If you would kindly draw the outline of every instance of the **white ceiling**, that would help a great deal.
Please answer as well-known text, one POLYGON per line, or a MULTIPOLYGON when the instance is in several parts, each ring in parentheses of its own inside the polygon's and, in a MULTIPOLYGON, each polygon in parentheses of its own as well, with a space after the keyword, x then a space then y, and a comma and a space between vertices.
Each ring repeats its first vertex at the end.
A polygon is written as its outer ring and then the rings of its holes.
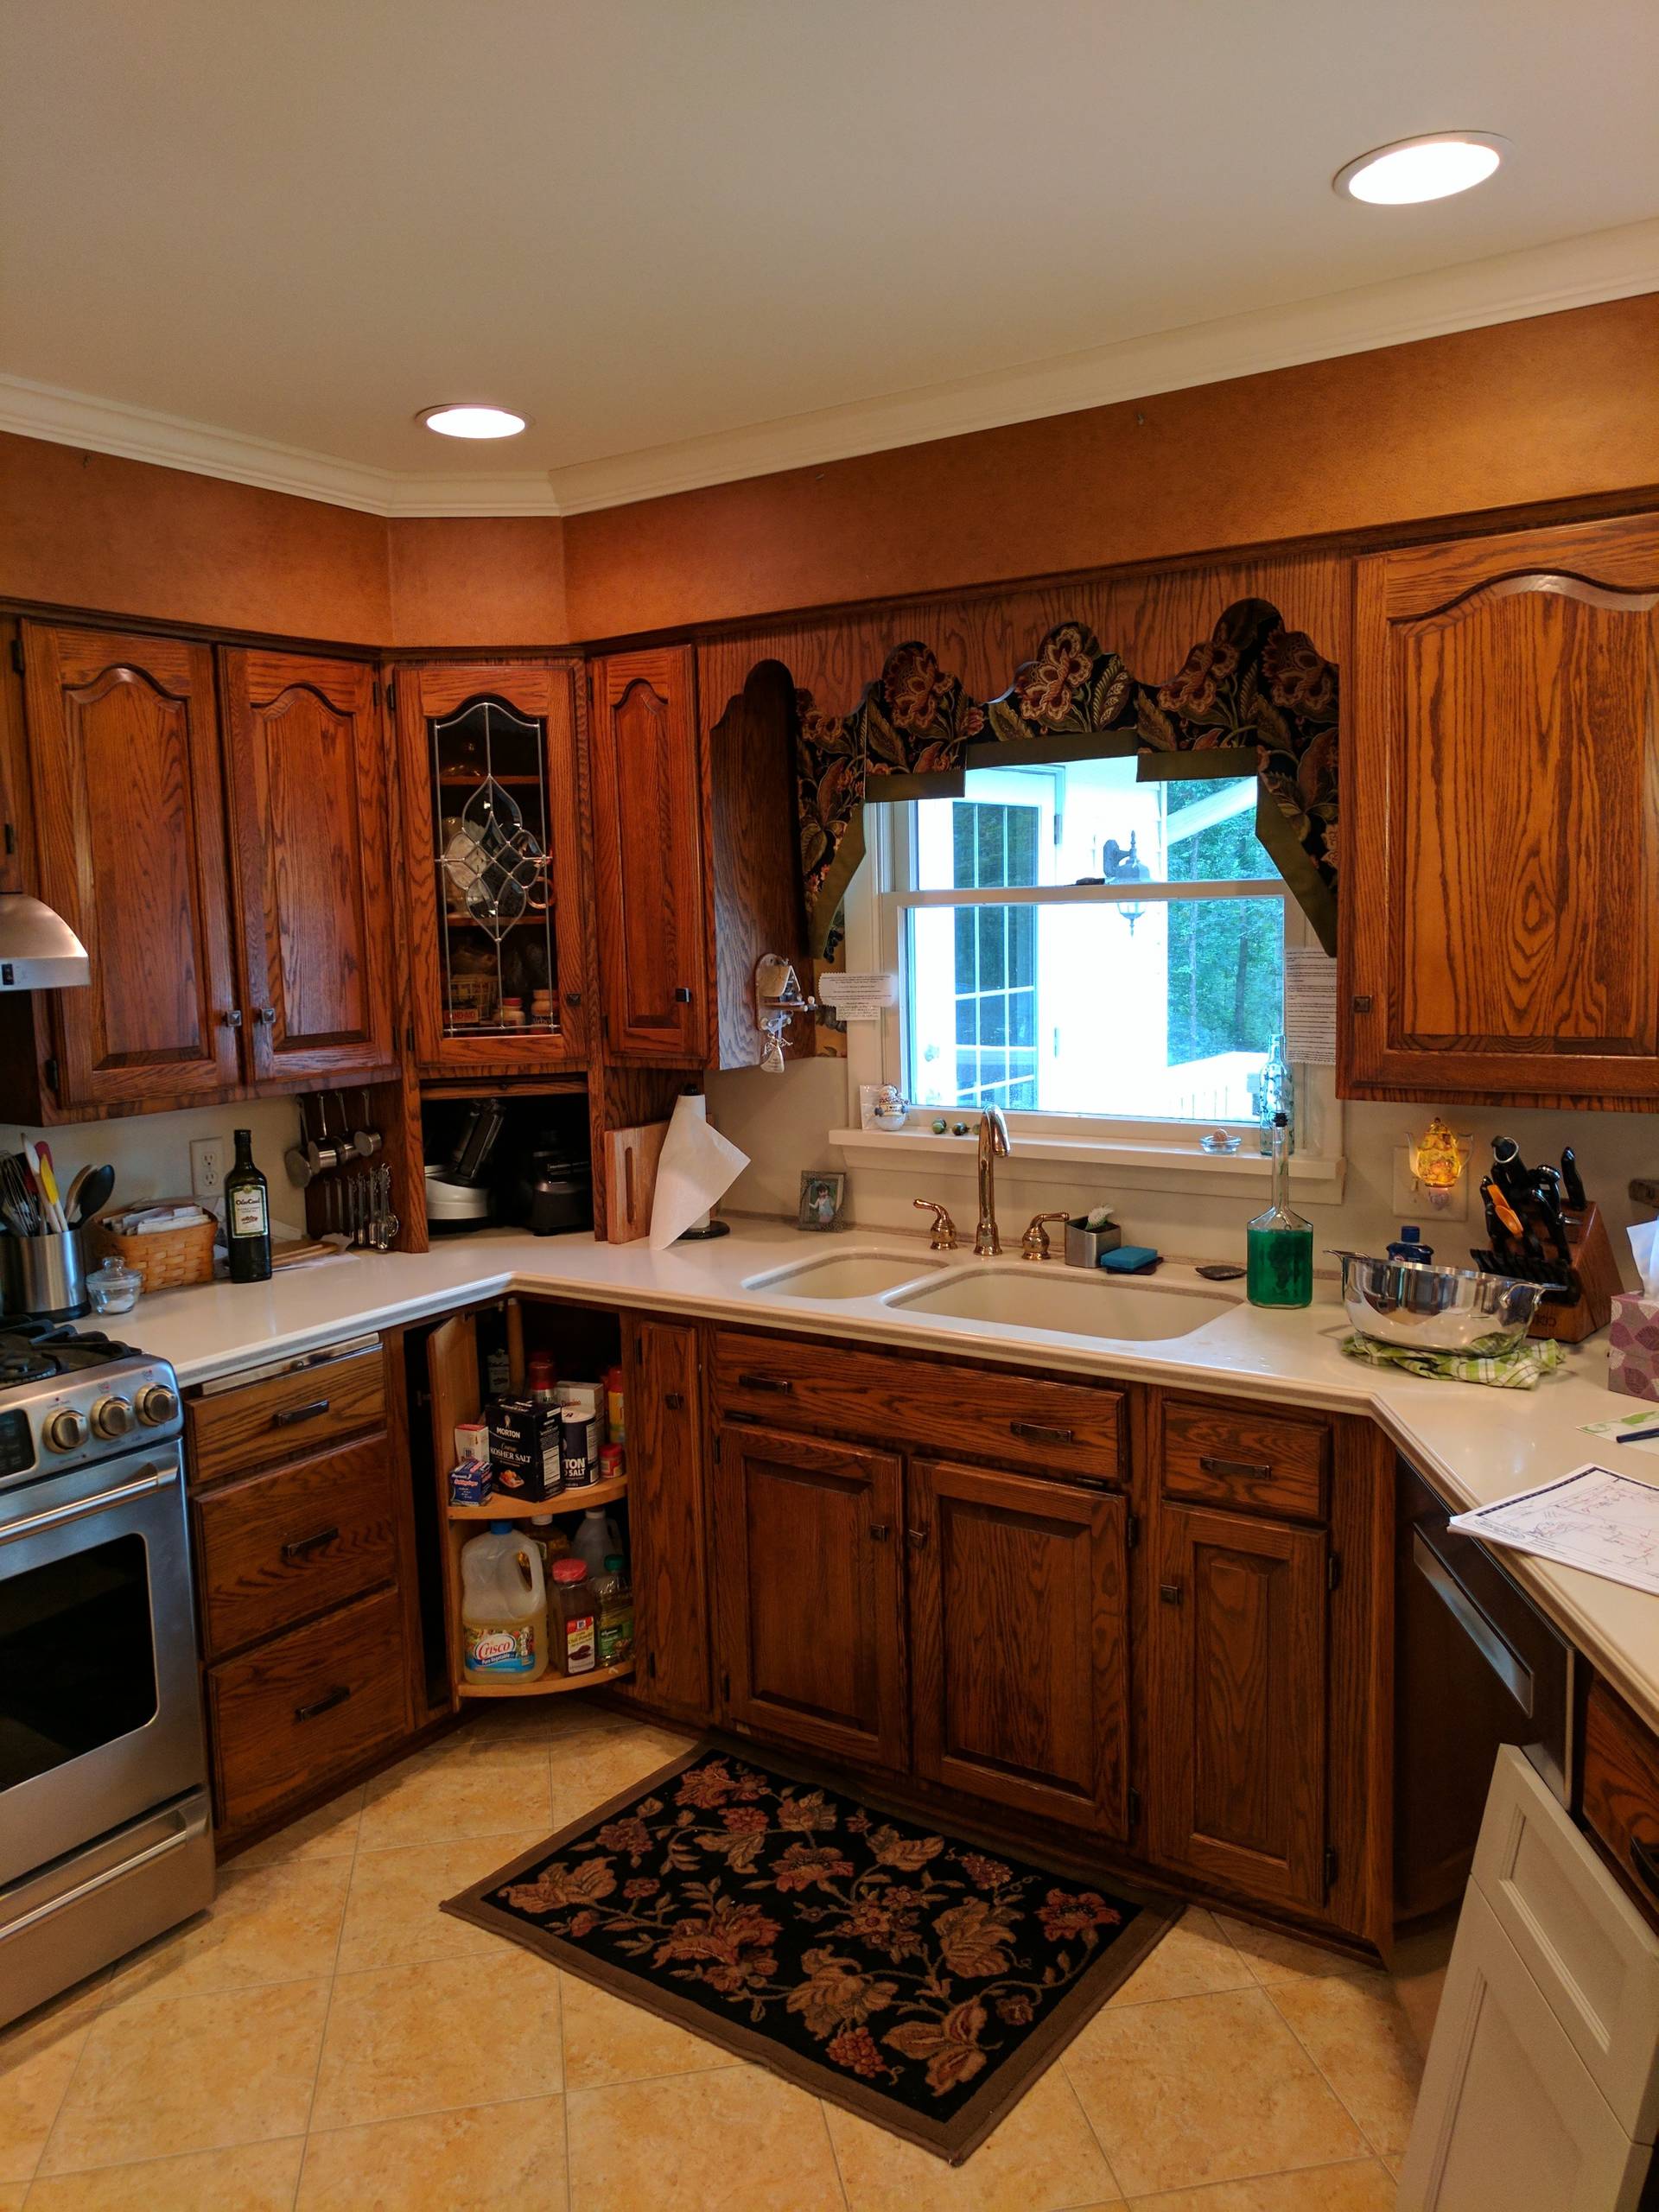
POLYGON ((1659 6, 1648 0, 0 0, 6 94, 0 156, 0 424, 399 512, 562 511, 1593 298, 1659 288, 1659 6), (1328 180, 1351 155, 1415 130, 1461 125, 1504 133, 1515 150, 1495 181, 1463 199, 1395 211, 1338 200, 1328 180), (480 397, 531 413, 531 432, 507 445, 459 449, 413 423, 423 405, 480 397))

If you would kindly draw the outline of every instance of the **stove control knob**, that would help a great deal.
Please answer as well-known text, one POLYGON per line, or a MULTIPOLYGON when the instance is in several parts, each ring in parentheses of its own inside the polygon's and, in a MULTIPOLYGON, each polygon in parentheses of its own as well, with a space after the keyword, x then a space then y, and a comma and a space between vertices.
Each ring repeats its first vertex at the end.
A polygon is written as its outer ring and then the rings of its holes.
POLYGON ((160 1425, 176 1418, 180 1409, 180 1401, 175 1391, 164 1384, 149 1384, 141 1389, 135 1402, 138 1420, 149 1427, 160 1425))
POLYGON ((49 1449, 57 1452, 65 1453, 79 1449, 87 1441, 88 1433, 86 1421, 77 1410, 67 1408, 52 1414, 45 1424, 45 1440, 49 1449))
POLYGON ((130 1433, 136 1425, 136 1416, 131 1403, 124 1397, 108 1396, 96 1402, 92 1415, 92 1427, 100 1438, 112 1440, 130 1433))

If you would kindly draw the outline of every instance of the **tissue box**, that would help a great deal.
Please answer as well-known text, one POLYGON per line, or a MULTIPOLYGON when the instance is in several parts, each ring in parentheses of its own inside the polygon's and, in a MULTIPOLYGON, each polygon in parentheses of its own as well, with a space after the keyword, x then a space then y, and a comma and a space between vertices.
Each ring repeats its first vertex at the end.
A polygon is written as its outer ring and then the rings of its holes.
POLYGON ((1609 1342, 1609 1388, 1614 1391, 1652 1400, 1659 1400, 1659 1298, 1640 1293, 1615 1294, 1612 1298, 1609 1342))

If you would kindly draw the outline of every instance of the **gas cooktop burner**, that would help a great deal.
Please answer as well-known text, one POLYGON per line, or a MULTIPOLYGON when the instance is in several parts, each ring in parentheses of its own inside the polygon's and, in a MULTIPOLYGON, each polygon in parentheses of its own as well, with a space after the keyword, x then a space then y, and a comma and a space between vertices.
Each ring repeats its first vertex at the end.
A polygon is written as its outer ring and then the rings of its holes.
POLYGON ((111 1339, 102 1331, 80 1332, 61 1324, 20 1320, 0 1323, 0 1389, 98 1367, 116 1360, 141 1357, 132 1347, 111 1339))

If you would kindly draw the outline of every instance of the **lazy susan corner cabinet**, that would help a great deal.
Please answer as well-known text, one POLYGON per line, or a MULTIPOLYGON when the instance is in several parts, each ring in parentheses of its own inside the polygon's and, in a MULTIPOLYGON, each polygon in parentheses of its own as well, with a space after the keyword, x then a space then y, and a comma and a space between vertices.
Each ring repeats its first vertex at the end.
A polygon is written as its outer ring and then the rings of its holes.
POLYGON ((401 664, 391 676, 404 789, 412 1014, 415 1055, 423 1072, 509 1074, 580 1061, 587 1049, 588 1020, 575 696, 576 660, 401 664))

